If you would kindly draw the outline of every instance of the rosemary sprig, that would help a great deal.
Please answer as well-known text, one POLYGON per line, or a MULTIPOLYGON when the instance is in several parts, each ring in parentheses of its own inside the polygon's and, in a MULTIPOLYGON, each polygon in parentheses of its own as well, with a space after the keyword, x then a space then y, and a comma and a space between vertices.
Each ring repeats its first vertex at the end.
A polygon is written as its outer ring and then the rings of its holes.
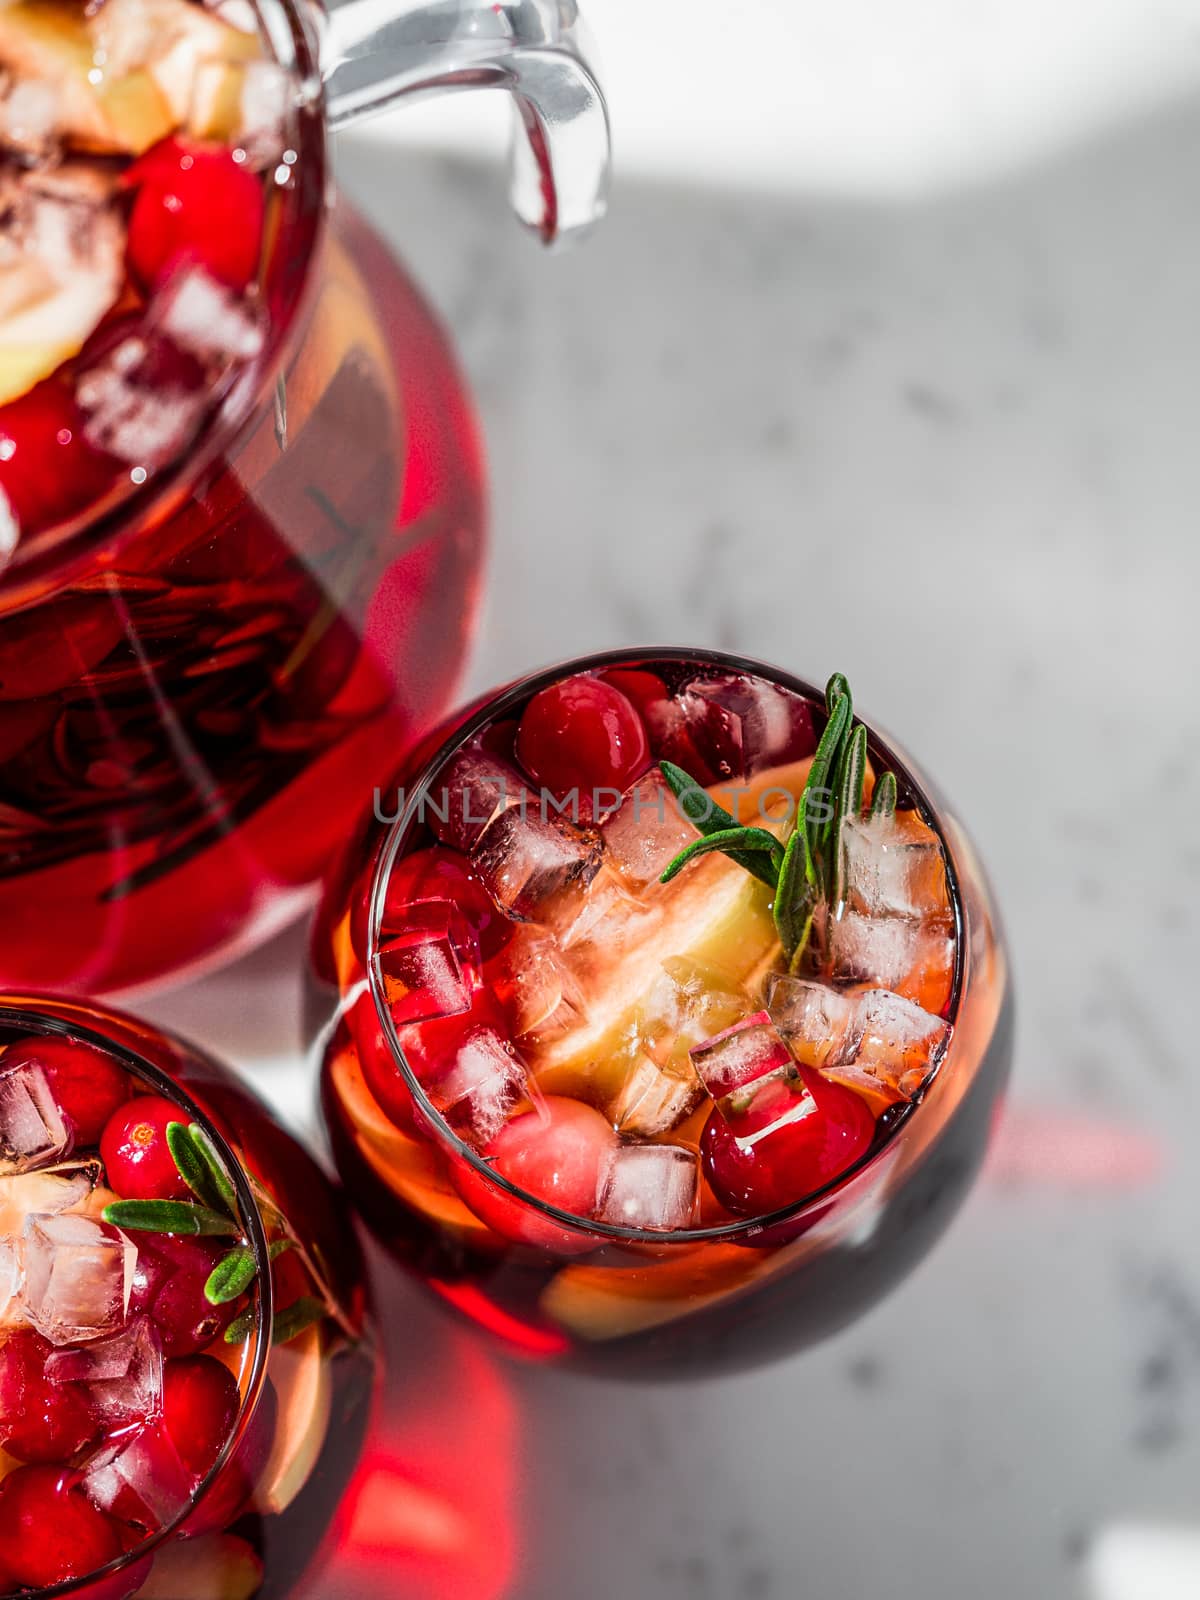
MULTIPOLYGON (((819 908, 835 914, 844 895, 841 834, 846 820, 863 813, 867 760, 867 728, 854 722, 852 694, 846 676, 835 672, 826 685, 827 719, 797 806, 793 829, 785 844, 765 829, 741 826, 688 774, 668 761, 659 763, 664 777, 680 801, 682 811, 703 835, 670 862, 659 880, 667 884, 694 858, 720 849, 773 890, 772 913, 786 959, 795 971, 812 944, 819 908)), ((876 780, 870 812, 873 819, 895 814, 898 781, 890 770, 876 780)))
MULTIPOLYGON (((678 766, 664 759, 659 765, 665 780, 679 801, 682 813, 706 838, 728 833, 762 832, 766 830, 743 830, 732 815, 718 804, 704 788, 678 766)), ((772 888, 777 880, 778 868, 762 861, 751 845, 749 849, 733 840, 733 847, 719 846, 748 871, 772 888)), ((673 877, 679 857, 667 869, 673 877)))
MULTIPOLYGON (((217 1263, 205 1283, 205 1298, 214 1306, 230 1304, 249 1290, 258 1274, 258 1264, 241 1225, 234 1187, 206 1131, 196 1123, 170 1122, 165 1135, 174 1164, 196 1201, 155 1200, 116 1200, 104 1208, 103 1219, 126 1230, 168 1233, 177 1235, 227 1237, 236 1240, 217 1263)), ((333 1296, 275 1202, 256 1186, 265 1214, 284 1234, 268 1243, 271 1262, 288 1250, 299 1249, 312 1277, 322 1291, 322 1298, 303 1296, 274 1315, 271 1342, 284 1344, 325 1316, 339 1317, 333 1296)), ((229 1324, 224 1337, 231 1345, 245 1341, 254 1327, 253 1308, 247 1307, 229 1324)))

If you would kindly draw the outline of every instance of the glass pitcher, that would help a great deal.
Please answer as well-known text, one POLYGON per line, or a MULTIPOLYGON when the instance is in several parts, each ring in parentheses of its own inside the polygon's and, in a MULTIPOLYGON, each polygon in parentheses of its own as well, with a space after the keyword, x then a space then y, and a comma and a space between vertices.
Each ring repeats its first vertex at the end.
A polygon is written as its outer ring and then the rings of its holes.
POLYGON ((0 176, 7 224, 0 231, 0 983, 101 993, 128 992, 218 961, 268 935, 301 909, 370 780, 446 709, 476 616, 484 516, 481 459, 472 408, 445 333, 371 226, 329 190, 328 131, 407 95, 453 88, 500 87, 516 101, 512 201, 521 219, 548 243, 584 229, 603 213, 608 167, 608 121, 571 0, 351 0, 326 13, 289 0, 18 0, 0 10, 0 176))

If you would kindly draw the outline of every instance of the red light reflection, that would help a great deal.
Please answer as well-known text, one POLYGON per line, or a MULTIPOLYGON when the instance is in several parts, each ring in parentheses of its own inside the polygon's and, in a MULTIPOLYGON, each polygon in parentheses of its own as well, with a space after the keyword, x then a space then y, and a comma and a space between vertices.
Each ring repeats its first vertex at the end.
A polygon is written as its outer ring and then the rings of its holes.
POLYGON ((386 1380, 362 1463, 349 1490, 331 1540, 325 1570, 308 1591, 308 1600, 361 1600, 372 1593, 391 1600, 501 1600, 510 1593, 518 1560, 519 1412, 504 1372, 474 1338, 439 1315, 384 1265, 378 1277, 384 1287, 379 1321, 385 1332, 386 1380))

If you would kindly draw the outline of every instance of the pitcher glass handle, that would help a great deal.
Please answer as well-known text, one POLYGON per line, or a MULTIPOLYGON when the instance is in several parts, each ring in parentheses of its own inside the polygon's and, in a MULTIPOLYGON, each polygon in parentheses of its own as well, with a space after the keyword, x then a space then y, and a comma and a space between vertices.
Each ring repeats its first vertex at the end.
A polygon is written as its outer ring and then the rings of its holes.
POLYGON ((588 228, 605 213, 610 168, 610 141, 607 108, 587 55, 583 26, 574 0, 333 0, 322 24, 321 58, 330 126, 337 128, 387 107, 403 97, 455 89, 496 88, 507 90, 516 101, 511 198, 519 218, 550 244, 588 228))

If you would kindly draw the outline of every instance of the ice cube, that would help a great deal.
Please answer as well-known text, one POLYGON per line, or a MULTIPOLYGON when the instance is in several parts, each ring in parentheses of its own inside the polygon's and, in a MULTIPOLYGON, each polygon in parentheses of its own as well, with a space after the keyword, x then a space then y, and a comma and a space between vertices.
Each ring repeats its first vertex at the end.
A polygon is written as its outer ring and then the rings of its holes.
POLYGON ((57 1168, 0 1177, 0 1234, 10 1228, 15 1232, 20 1230, 26 1215, 36 1213, 51 1215, 82 1205, 94 1187, 100 1169, 98 1162, 81 1162, 57 1168))
POLYGON ((527 1038, 536 1045, 557 1037, 583 1019, 583 996, 570 966, 564 959, 556 937, 544 930, 526 924, 517 931, 493 964, 489 982, 505 1008, 515 1037, 527 1038))
POLYGON ((108 1430, 116 1430, 137 1422, 150 1422, 162 1412, 163 1358, 158 1334, 148 1319, 140 1317, 117 1335, 76 1348, 55 1350, 46 1358, 45 1374, 52 1383, 84 1384, 90 1408, 108 1430))
POLYGON ((21 1300, 22 1278, 22 1262, 18 1239, 10 1237, 0 1238, 0 1328, 11 1327, 24 1320, 21 1300))
POLYGON ((153 302, 155 328, 177 346, 206 364, 249 360, 261 352, 266 335, 256 308, 244 297, 236 295, 197 266, 187 266, 175 272, 153 302))
POLYGON ((770 767, 812 754, 817 744, 809 704, 798 695, 760 677, 746 673, 732 672, 694 678, 677 696, 690 722, 694 741, 719 776, 745 778, 770 767))
POLYGON ((70 1138, 44 1072, 37 1063, 21 1062, 5 1066, 0 1054, 0 1172, 21 1173, 51 1164, 65 1154, 70 1144, 70 1138))
POLYGON ((424 816, 435 836, 444 844, 464 853, 470 853, 493 821, 510 806, 522 804, 536 812, 538 801, 515 766, 480 746, 473 743, 461 749, 451 757, 434 780, 424 803, 424 816))
POLYGON ((694 1218, 698 1186, 698 1166, 695 1152, 680 1146, 629 1143, 618 1146, 608 1164, 603 1181, 598 1211, 599 1219, 616 1226, 665 1232, 688 1227, 694 1218))
POLYGON ((472 853, 472 864, 499 908, 515 920, 544 923, 551 918, 560 925, 582 911, 587 888, 598 871, 602 860, 602 843, 597 835, 557 818, 543 817, 536 808, 517 805, 503 810, 486 829, 472 853))
POLYGON ((631 885, 639 888, 656 881, 675 856, 700 836, 696 828, 682 813, 678 800, 656 766, 628 790, 619 807, 603 824, 602 832, 610 859, 618 873, 631 885))
POLYGON ((0 101, 0 142, 25 159, 42 160, 53 150, 59 123, 60 111, 57 91, 52 84, 32 79, 14 81, 0 101))
POLYGON ((767 994, 768 1010, 779 1033, 786 1041, 794 1057, 806 1064, 821 1067, 828 1061, 840 1059, 847 1045, 854 1006, 847 996, 823 984, 790 976, 776 975, 769 980, 767 994))
POLYGON ((944 857, 940 841, 914 812, 901 812, 892 817, 848 818, 843 825, 841 837, 845 902, 853 909, 868 915, 926 918, 949 914, 944 857))
POLYGON ((717 1101, 717 1109, 735 1134, 736 1143, 744 1150, 749 1150, 781 1129, 806 1118, 818 1110, 815 1097, 795 1064, 790 1063, 717 1101))
POLYGON ((462 1137, 482 1148, 492 1141, 516 1106, 528 1098, 536 1098, 536 1091, 529 1079, 526 1064, 510 1043, 490 1026, 479 1026, 469 1031, 459 1045, 451 1070, 426 1089, 432 1102, 462 1137))
POLYGON ((689 1051, 697 1075, 710 1096, 718 1103, 735 1092, 791 1066, 792 1058, 787 1046, 775 1028, 769 1013, 764 1010, 743 1018, 717 1035, 704 1041, 689 1051))
POLYGON ((424 901, 407 907, 403 932, 393 933, 379 952, 378 963, 388 1004, 397 1026, 460 1014, 468 1010, 479 977, 480 955, 477 937, 461 912, 448 901, 424 901))
POLYGON ((82 1470, 82 1489, 97 1507, 118 1517, 122 1521, 136 1523, 151 1531, 168 1525, 189 1506, 198 1480, 179 1457, 165 1428, 154 1427, 127 1429, 88 1461, 82 1470))
POLYGON ((27 1320, 54 1345, 65 1345, 99 1338, 117 1331, 126 1319, 138 1248, 115 1226, 77 1214, 64 1213, 50 1216, 35 1214, 25 1219, 23 1242, 25 1278, 24 1301, 27 1320))
POLYGON ((922 1086, 950 1033, 949 1025, 941 1018, 930 1014, 908 999, 884 989, 871 989, 858 996, 853 1023, 854 1049, 848 1059, 857 1068, 910 1098, 922 1086))
POLYGON ((922 920, 900 917, 872 917, 846 908, 827 924, 831 975, 838 983, 866 983, 900 992, 911 998, 947 990, 954 963, 954 943, 949 924, 938 919, 922 920))
POLYGON ((84 433, 91 444, 122 460, 152 469, 161 467, 178 457, 198 431, 210 399, 204 388, 156 380, 156 365, 150 345, 142 337, 132 336, 122 340, 80 374, 76 384, 76 396, 86 419, 84 433))
MULTIPOLYGON (((188 114, 190 129, 200 137, 218 136, 230 143, 236 141, 239 163, 248 170, 261 171, 278 164, 286 146, 285 126, 293 101, 293 83, 286 71, 273 62, 255 61, 236 64, 220 58, 200 63, 195 72, 188 114)), ((227 7, 218 8, 224 20, 234 25, 243 5, 242 20, 248 17, 254 30, 251 0, 230 0, 227 7)))
POLYGON ((691 1059, 702 1082, 741 1146, 747 1150, 782 1127, 812 1114, 817 1105, 789 1050, 766 1010, 744 1019, 691 1051, 691 1059))
POLYGON ((678 1074, 691 1076, 694 1070, 688 1055, 692 1048, 714 1038, 747 1014, 749 1003, 740 988, 721 970, 686 957, 673 955, 661 962, 661 970, 635 1011, 636 1034, 647 1055, 659 1065, 670 1066, 678 1074))
POLYGON ((244 67, 240 103, 241 125, 238 135, 238 145, 245 153, 250 166, 264 168, 277 163, 285 147, 285 126, 292 111, 296 93, 292 78, 279 64, 255 60, 244 67))
POLYGON ((703 1087, 687 1059, 682 1071, 659 1065, 647 1055, 639 1051, 634 1058, 622 1087, 609 1109, 609 1115, 618 1132, 645 1137, 653 1137, 673 1130, 692 1113, 703 1098, 703 1087))
POLYGON ((612 868, 605 857, 590 881, 568 885, 564 892, 546 897, 538 914, 538 920, 555 935, 561 949, 567 952, 587 943, 601 944, 607 956, 614 955, 631 943, 645 940, 662 915, 660 905, 639 899, 612 868))

